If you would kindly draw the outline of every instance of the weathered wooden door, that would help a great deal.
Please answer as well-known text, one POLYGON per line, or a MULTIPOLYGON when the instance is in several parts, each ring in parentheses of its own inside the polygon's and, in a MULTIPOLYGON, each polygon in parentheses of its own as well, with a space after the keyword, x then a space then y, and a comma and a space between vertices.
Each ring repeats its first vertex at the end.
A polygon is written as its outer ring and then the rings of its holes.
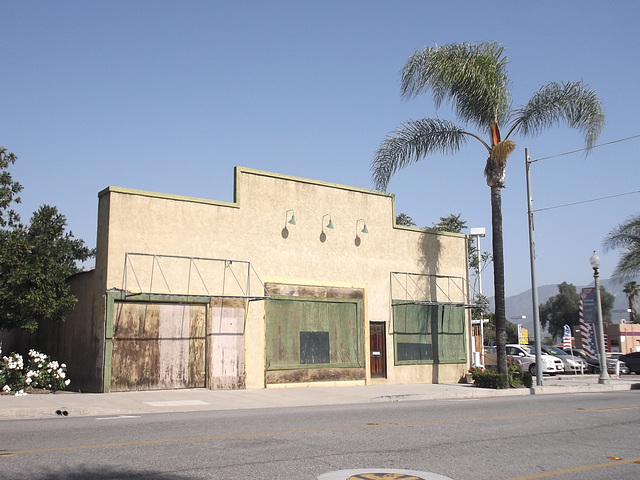
POLYGON ((245 341, 244 334, 245 306, 243 300, 218 298, 210 300, 211 312, 208 331, 207 362, 209 366, 209 377, 207 381, 207 387, 211 389, 240 389, 245 387, 245 341))
POLYGON ((113 351, 111 359, 111 391, 149 390, 160 389, 192 388, 205 387, 205 344, 206 306, 150 303, 132 303, 122 302, 115 305, 113 344, 113 351))
POLYGON ((385 336, 385 322, 370 322, 370 368, 371 378, 386 378, 386 352, 385 345, 386 341, 385 336))

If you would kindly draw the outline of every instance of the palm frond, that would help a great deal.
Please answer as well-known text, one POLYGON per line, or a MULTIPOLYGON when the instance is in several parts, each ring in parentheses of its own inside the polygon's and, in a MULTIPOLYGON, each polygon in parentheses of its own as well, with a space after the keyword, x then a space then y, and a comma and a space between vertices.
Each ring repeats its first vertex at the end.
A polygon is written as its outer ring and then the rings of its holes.
POLYGON ((595 92, 587 87, 581 82, 570 82, 562 84, 551 82, 536 92, 528 103, 515 111, 512 117, 513 124, 507 136, 516 131, 524 135, 535 135, 563 121, 567 123, 569 127, 575 128, 584 133, 586 146, 590 148, 594 146, 605 122, 605 117, 601 103, 595 92))
POLYGON ((375 155, 371 165, 372 177, 375 188, 381 190, 385 190, 393 174, 399 170, 418 161, 429 154, 436 152, 449 153, 454 153, 458 151, 468 135, 482 140, 477 137, 465 131, 460 127, 449 121, 437 119, 424 119, 416 121, 409 121, 400 127, 384 140, 375 155))
POLYGON ((603 243, 605 250, 621 249, 622 253, 612 277, 614 279, 619 281, 630 280, 640 275, 640 214, 629 219, 612 230, 606 237, 603 243))
POLYGON ((506 69, 509 60, 503 55, 504 47, 496 42, 476 44, 463 43, 451 44, 418 50, 409 58, 402 71, 401 91, 403 96, 410 98, 431 89, 436 108, 445 100, 451 101, 460 121, 473 123, 482 129, 488 129, 493 121, 503 122, 510 107, 510 98, 508 77, 506 69))

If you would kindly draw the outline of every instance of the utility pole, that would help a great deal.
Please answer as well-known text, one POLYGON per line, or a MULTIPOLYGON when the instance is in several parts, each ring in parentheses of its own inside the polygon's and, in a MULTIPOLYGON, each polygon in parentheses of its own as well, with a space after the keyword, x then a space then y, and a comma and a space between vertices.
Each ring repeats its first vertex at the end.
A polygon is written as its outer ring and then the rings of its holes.
POLYGON ((533 201, 531 192, 530 169, 531 162, 529 157, 528 148, 525 148, 525 155, 526 175, 528 215, 530 253, 530 255, 533 316, 536 365, 536 386, 543 386, 542 369, 541 348, 541 340, 538 297, 536 278, 535 259, 534 220, 532 206, 533 201))

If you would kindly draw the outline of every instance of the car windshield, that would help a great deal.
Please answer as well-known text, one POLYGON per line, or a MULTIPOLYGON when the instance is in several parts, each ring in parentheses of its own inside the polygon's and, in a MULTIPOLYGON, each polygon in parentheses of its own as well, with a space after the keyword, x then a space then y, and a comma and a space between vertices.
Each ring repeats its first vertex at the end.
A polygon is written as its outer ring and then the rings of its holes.
POLYGON ((567 353, 562 350, 559 349, 554 347, 544 347, 544 348, 549 354, 557 356, 561 356, 568 355, 567 353))

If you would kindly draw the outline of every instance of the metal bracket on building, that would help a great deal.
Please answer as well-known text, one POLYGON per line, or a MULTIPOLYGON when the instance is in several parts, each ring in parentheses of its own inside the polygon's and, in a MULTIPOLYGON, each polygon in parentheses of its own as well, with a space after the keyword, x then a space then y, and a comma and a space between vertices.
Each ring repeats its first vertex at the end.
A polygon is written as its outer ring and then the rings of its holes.
POLYGON ((218 298, 235 298, 250 301, 269 299, 269 295, 263 283, 249 261, 237 260, 138 253, 126 253, 123 277, 123 288, 126 297, 149 295, 194 296, 218 298))
POLYGON ((395 304, 449 305, 462 306, 469 308, 476 306, 468 302, 468 287, 466 279, 462 277, 431 274, 423 274, 403 272, 391 272, 391 297, 395 304))

